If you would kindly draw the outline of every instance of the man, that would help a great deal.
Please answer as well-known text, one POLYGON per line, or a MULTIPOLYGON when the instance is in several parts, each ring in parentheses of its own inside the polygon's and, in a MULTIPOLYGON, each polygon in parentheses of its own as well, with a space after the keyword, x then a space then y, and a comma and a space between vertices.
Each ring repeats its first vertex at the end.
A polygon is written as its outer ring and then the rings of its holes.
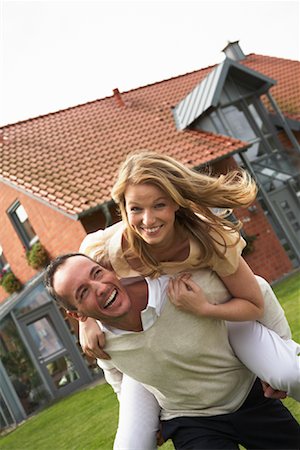
MULTIPOLYGON (((299 425, 280 401, 264 398, 260 383, 255 380, 255 376, 235 357, 228 341, 226 326, 224 321, 196 316, 176 309, 166 298, 168 277, 151 280, 142 278, 119 280, 113 272, 105 269, 85 255, 71 254, 57 258, 47 269, 46 284, 50 293, 65 306, 69 315, 81 320, 91 317, 100 320, 106 329, 107 350, 116 369, 144 384, 147 389, 154 394, 162 409, 162 431, 165 439, 172 438, 176 448, 205 449, 227 448, 238 449, 238 443, 248 448, 264 449, 300 449, 300 436, 299 425)), ((201 280, 201 270, 192 275, 196 282, 201 280)), ((179 286, 173 284, 173 290, 179 286)))

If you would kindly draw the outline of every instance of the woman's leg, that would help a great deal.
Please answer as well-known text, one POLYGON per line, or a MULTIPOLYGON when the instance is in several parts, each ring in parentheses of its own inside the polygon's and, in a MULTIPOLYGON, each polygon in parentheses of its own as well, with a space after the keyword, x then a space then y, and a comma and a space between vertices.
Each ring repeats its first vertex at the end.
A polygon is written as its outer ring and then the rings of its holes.
POLYGON ((120 403, 119 412, 119 421, 118 428, 114 444, 114 450, 157 450, 156 438, 156 434, 159 429, 159 422, 160 408, 154 396, 139 383, 126 375, 123 376, 121 391, 119 398, 120 403))
POLYGON ((229 341, 236 355, 245 366, 254 373, 262 380, 266 382, 275 389, 285 391, 296 400, 300 402, 300 345, 290 339, 284 340, 278 336, 275 332, 265 327, 258 322, 227 322, 229 341))

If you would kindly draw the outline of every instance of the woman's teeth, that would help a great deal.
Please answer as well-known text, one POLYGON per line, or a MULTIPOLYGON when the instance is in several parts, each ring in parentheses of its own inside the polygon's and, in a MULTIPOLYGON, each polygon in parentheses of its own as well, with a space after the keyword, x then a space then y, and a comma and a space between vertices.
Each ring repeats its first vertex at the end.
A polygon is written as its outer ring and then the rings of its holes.
POLYGON ((150 228, 144 228, 143 230, 146 232, 152 234, 150 233, 154 233, 156 232, 160 229, 159 225, 158 227, 150 228))
POLYGON ((112 304, 113 304, 116 298, 117 294, 117 290, 115 289, 114 289, 107 300, 104 305, 104 309, 108 307, 112 304))

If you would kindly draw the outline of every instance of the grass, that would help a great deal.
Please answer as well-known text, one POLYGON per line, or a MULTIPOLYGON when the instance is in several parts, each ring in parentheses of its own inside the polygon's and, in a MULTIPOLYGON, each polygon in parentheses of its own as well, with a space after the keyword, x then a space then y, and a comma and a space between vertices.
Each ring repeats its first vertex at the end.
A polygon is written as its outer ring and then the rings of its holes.
MULTIPOLYGON (((98 384, 69 396, 57 402, 17 427, 14 431, 0 438, 0 449, 5 450, 106 450, 112 449, 115 431, 117 426, 118 403, 110 386, 106 384, 98 384)), ((274 290, 286 313, 293 332, 293 338, 299 342, 300 336, 299 322, 300 312, 300 273, 297 273, 275 286, 274 290)), ((300 423, 300 404, 289 398, 283 401, 300 423)), ((172 442, 168 442, 161 447, 162 450, 174 450, 172 442)))
POLYGON ((297 272, 283 281, 274 286, 273 289, 281 304, 284 310, 289 322, 292 332, 294 341, 300 342, 300 325, 299 327, 300 319, 300 272, 297 272))
POLYGON ((102 384, 86 389, 69 396, 61 400, 29 419, 12 432, 0 439, 0 449, 19 450, 61 450, 66 449, 71 450, 79 450, 107 449, 111 448, 117 424, 118 404, 110 386, 106 384, 102 384))

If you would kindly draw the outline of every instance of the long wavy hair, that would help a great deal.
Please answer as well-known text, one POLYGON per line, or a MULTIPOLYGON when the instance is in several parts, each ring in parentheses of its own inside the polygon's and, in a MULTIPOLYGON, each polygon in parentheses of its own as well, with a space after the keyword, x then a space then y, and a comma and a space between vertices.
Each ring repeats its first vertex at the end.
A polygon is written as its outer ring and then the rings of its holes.
POLYGON ((230 232, 234 233, 241 228, 240 222, 233 223, 220 216, 214 214, 210 208, 223 208, 248 207, 254 200, 257 193, 257 185, 246 171, 242 170, 232 171, 225 175, 213 176, 205 174, 189 168, 171 157, 151 151, 141 151, 138 153, 130 154, 121 165, 116 182, 112 190, 112 198, 119 207, 122 219, 126 225, 125 236, 128 243, 126 254, 127 258, 136 258, 140 260, 141 266, 138 270, 144 275, 151 276, 157 276, 162 273, 161 265, 152 254, 150 245, 145 242, 129 224, 126 211, 125 192, 128 185, 135 185, 149 183, 164 191, 180 207, 176 213, 175 224, 179 224, 190 235, 197 241, 201 250, 201 260, 198 265, 202 267, 212 258, 214 251, 222 258, 226 250, 226 244, 222 232, 226 226, 230 232), (220 240, 212 236, 211 231, 220 236, 220 240), (220 252, 220 244, 224 246, 224 251, 220 252))

